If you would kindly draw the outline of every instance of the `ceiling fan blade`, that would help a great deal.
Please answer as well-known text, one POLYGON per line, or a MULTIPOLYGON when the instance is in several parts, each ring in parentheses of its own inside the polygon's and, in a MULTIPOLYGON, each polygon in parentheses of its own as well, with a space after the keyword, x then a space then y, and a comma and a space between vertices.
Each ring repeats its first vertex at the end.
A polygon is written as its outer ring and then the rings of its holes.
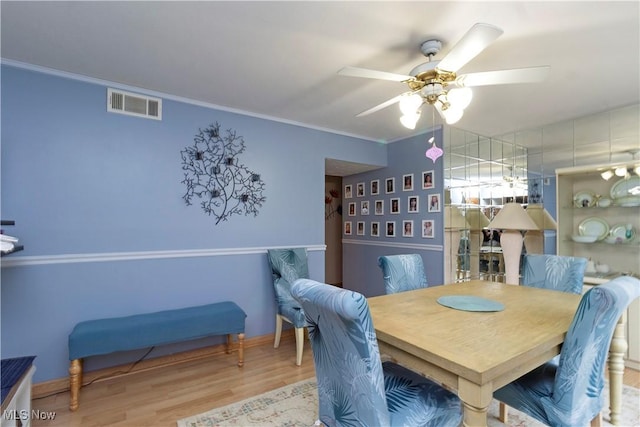
POLYGON ((473 26, 439 63, 437 68, 444 71, 455 72, 461 68, 481 52, 500 36, 503 34, 503 30, 495 26, 484 23, 478 23, 473 26))
POLYGON ((541 66, 539 67, 534 67, 518 69, 503 70, 484 72, 472 73, 459 76, 454 83, 455 86, 464 87, 469 87, 506 84, 529 83, 534 83, 544 81, 549 73, 550 66, 541 66))
POLYGON ((338 71, 338 74, 345 76, 368 78, 401 82, 415 79, 411 76, 398 74, 355 67, 347 66, 338 71))
POLYGON ((395 103, 399 102, 401 98, 406 93, 403 93, 382 103, 375 106, 356 115, 356 117, 362 117, 371 114, 387 107, 395 103))

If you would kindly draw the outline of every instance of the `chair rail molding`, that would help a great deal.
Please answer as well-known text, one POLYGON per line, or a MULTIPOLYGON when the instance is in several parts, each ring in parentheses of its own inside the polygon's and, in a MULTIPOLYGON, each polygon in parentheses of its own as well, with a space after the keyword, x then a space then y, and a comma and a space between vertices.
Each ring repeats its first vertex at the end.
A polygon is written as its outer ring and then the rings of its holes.
POLYGON ((297 247, 306 247, 308 251, 326 251, 326 245, 322 244, 317 244, 313 245, 296 245, 260 247, 228 248, 206 249, 178 250, 154 251, 121 252, 55 255, 27 256, 15 257, 10 259, 2 260, 1 268, 11 267, 56 264, 64 264, 94 262, 107 262, 175 258, 188 258, 203 257, 226 256, 260 254, 266 254, 268 249, 288 248, 297 247))
POLYGON ((349 239, 343 239, 342 242, 344 244, 365 245, 374 246, 389 247, 411 249, 422 250, 437 251, 442 252, 444 248, 443 245, 418 244, 408 243, 402 243, 384 242, 363 240, 349 239))

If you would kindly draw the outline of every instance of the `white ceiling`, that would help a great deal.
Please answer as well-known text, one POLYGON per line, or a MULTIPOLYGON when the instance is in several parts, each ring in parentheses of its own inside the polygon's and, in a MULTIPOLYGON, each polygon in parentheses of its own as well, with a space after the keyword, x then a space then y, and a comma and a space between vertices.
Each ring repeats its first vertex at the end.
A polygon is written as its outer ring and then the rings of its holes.
POLYGON ((474 98, 457 127, 489 137, 553 123, 640 102, 640 2, 517 1, 503 2, 360 2, 247 2, 243 1, 151 2, 18 2, 0 1, 1 23, 1 55, 4 61, 27 63, 200 101, 227 109, 379 141, 395 141, 423 131, 433 125, 431 112, 424 113, 415 131, 406 130, 398 121, 400 115, 396 105, 359 119, 355 115, 407 90, 403 83, 338 76, 337 71, 348 65, 408 75, 412 67, 426 60, 419 52, 420 42, 434 37, 443 41, 442 57, 477 22, 491 23, 505 30, 501 37, 460 70, 457 74, 544 65, 552 67, 546 83, 494 86, 474 88, 474 98))

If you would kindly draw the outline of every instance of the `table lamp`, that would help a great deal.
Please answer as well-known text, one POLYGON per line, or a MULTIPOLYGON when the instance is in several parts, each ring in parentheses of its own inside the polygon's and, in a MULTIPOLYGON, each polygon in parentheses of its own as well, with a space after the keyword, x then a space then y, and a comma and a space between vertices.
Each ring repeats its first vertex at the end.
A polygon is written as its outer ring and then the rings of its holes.
POLYGON ((505 274, 506 284, 519 285, 519 276, 520 256, 522 251, 523 239, 521 231, 532 230, 538 229, 535 223, 527 214, 520 204, 516 203, 507 203, 489 224, 489 228, 502 230, 500 242, 502 248, 505 266, 505 274))
POLYGON ((479 207, 467 208, 465 215, 466 222, 469 224, 470 234, 469 240, 470 260, 470 279, 478 279, 480 276, 480 271, 479 266, 480 262, 480 258, 479 254, 483 239, 482 229, 488 228, 490 221, 479 207))
POLYGON ((538 230, 529 230, 525 233, 524 242, 527 253, 536 254, 544 254, 544 230, 557 230, 557 223, 549 213, 541 204, 529 204, 527 207, 526 212, 538 227, 538 230))
POLYGON ((450 206, 445 206, 444 211, 445 245, 445 272, 444 284, 454 283, 456 278, 457 266, 455 259, 457 259, 458 251, 458 247, 460 243, 460 230, 468 228, 468 224, 458 208, 450 206), (455 256, 451 255, 455 252, 455 256))

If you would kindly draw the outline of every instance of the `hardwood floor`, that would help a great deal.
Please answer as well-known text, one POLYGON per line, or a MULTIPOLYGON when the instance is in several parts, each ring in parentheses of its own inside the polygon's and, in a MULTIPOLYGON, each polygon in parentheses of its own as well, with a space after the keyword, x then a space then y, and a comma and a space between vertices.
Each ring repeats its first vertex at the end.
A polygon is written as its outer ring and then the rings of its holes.
MULTIPOLYGON (((236 364, 236 354, 221 355, 162 368, 99 381, 82 388, 80 396, 80 407, 75 413, 69 412, 69 392, 33 400, 32 410, 46 412, 54 411, 56 415, 54 421, 32 420, 32 426, 133 426, 176 427, 176 420, 254 396, 279 387, 315 376, 312 354, 307 340, 301 367, 295 366, 295 343, 292 336, 283 336, 279 350, 268 344, 247 348, 245 352, 245 366, 239 369, 236 364)), ((626 369, 624 379, 625 384, 640 388, 640 372, 626 369)))
POLYGON ((315 373, 312 354, 307 340, 301 367, 295 365, 295 343, 294 338, 283 335, 280 347, 274 350, 272 343, 245 349, 245 363, 243 368, 237 367, 237 353, 217 355, 209 358, 105 380, 97 381, 80 389, 80 408, 74 413, 69 411, 69 392, 33 400, 32 409, 46 412, 53 411, 56 415, 54 421, 32 420, 32 426, 63 426, 67 427, 114 426, 141 426, 176 427, 176 420, 238 401, 305 379, 313 377, 315 373))

